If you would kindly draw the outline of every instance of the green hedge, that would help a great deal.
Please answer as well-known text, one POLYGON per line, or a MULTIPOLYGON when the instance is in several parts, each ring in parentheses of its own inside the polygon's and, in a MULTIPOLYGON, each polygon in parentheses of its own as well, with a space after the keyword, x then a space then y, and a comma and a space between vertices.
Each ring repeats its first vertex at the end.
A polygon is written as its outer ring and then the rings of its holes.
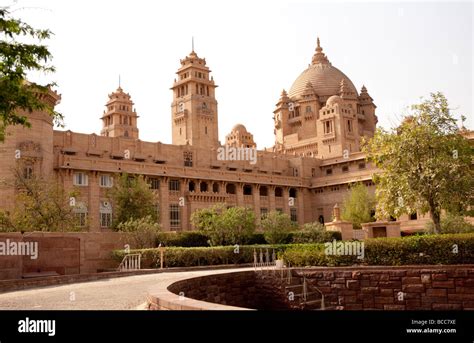
MULTIPOLYGON (((187 231, 178 233, 170 232, 165 232, 159 233, 155 245, 158 246, 161 242, 162 246, 173 247, 209 247, 209 237, 206 235, 198 231, 187 231)), ((284 242, 286 244, 310 243, 313 238, 310 234, 302 231, 297 231, 293 232, 290 232, 284 242)), ((269 243, 265 240, 264 233, 258 232, 249 236, 244 239, 244 245, 266 245, 269 243)), ((341 236, 340 232, 326 231, 327 237, 324 237, 323 241, 332 241, 333 239, 340 240, 341 236)))
POLYGON ((161 242, 162 246, 167 246, 169 247, 173 246, 182 247, 205 247, 209 246, 208 240, 210 240, 208 236, 197 231, 189 231, 185 232, 181 232, 177 233, 165 232, 158 234, 156 245, 157 247, 161 242))
POLYGON ((360 264, 361 265, 405 265, 428 264, 470 264, 474 263, 474 234, 447 234, 443 235, 431 235, 415 236, 400 238, 386 238, 368 239, 364 241, 364 259, 359 259, 355 256, 344 256, 326 255, 324 244, 309 244, 290 247, 283 252, 281 257, 293 266, 336 266, 360 264), (453 252, 457 244, 457 253, 453 252))
MULTIPOLYGON (((271 256, 274 248, 276 254, 280 254, 291 245, 255 245, 251 246, 239 246, 238 253, 235 252, 235 246, 213 247, 194 247, 190 248, 174 247, 167 247, 165 251, 165 267, 184 267, 209 265, 238 264, 253 263, 254 258, 253 253, 256 248, 258 254, 261 248, 265 254, 267 247, 271 256)), ((130 253, 142 253, 142 268, 160 268, 160 253, 158 248, 152 249, 143 249, 131 250, 130 253)), ((114 260, 121 261, 126 254, 124 250, 117 250, 113 252, 114 260)))

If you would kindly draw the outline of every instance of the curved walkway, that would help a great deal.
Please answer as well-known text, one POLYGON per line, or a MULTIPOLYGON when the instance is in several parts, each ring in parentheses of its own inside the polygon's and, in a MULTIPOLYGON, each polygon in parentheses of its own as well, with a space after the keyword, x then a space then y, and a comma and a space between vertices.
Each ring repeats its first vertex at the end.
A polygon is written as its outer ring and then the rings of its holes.
POLYGON ((38 288, 11 292, 0 294, 0 310, 124 310, 143 309, 143 305, 146 301, 149 290, 160 285, 165 285, 184 278, 203 276, 211 274, 229 273, 235 271, 253 270, 253 268, 237 268, 235 269, 223 269, 199 271, 175 272, 170 272, 115 278, 103 280, 38 288))

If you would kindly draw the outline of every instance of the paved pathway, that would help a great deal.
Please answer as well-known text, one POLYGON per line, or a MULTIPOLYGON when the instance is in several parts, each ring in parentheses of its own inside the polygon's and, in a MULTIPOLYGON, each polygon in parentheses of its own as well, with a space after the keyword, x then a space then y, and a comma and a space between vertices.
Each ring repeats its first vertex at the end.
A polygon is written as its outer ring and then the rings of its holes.
POLYGON ((46 287, 17 291, 0 294, 0 310, 120 310, 141 309, 143 304, 146 300, 148 289, 162 282, 167 282, 185 276, 194 277, 217 273, 225 273, 235 271, 253 270, 251 268, 240 268, 236 269, 226 269, 184 272, 170 272, 117 278, 88 282, 46 287))

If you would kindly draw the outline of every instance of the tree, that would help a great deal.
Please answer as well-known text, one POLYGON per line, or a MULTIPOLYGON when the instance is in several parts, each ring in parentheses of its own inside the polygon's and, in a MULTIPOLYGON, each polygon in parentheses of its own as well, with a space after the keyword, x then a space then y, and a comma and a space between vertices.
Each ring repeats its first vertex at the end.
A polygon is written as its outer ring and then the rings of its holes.
POLYGON ((52 180, 45 180, 34 175, 25 175, 22 168, 20 167, 13 170, 15 180, 11 186, 16 188, 17 192, 14 202, 14 207, 13 211, 0 211, 0 231, 80 231, 78 219, 75 212, 75 206, 71 206, 71 197, 75 199, 80 194, 76 191, 67 192, 59 183, 52 180))
POLYGON ((129 244, 132 249, 152 248, 155 247, 158 238, 161 231, 161 226, 150 216, 146 216, 146 217, 135 219, 132 218, 125 222, 122 222, 117 225, 117 230, 121 232, 125 233, 124 242, 125 244, 129 244))
MULTIPOLYGON (((467 221, 466 221, 464 217, 453 213, 447 213, 441 216, 441 229, 440 233, 444 234, 453 233, 474 233, 474 225, 467 221)), ((428 222, 426 228, 429 233, 434 233, 434 227, 433 222, 428 222)))
POLYGON ((191 221, 194 227, 209 236, 212 245, 241 244, 255 231, 255 215, 253 211, 247 208, 237 207, 225 208, 224 204, 217 204, 212 207, 196 210, 191 217, 191 221))
POLYGON ((124 223, 132 219, 138 219, 150 216, 152 220, 156 222, 158 220, 157 211, 156 196, 150 188, 149 185, 142 176, 132 176, 126 173, 124 173, 117 177, 113 187, 109 190, 108 195, 113 205, 114 213, 113 227, 117 228, 120 223, 124 223))
POLYGON ((375 207, 375 201, 373 197, 369 193, 366 186, 360 182, 355 184, 351 185, 350 194, 343 200, 341 215, 341 219, 348 221, 352 223, 355 229, 361 229, 361 224, 373 221, 372 217, 371 212, 375 207))
POLYGON ((51 31, 36 29, 18 19, 12 18, 6 8, 0 8, 0 33, 2 37, 0 43, 0 142, 4 141, 7 126, 20 124, 27 127, 31 126, 26 116, 22 115, 21 111, 31 112, 37 110, 44 110, 51 115, 55 123, 62 126, 63 116, 55 111, 53 107, 42 101, 38 95, 48 92, 54 84, 42 85, 26 81, 26 73, 30 71, 44 73, 54 72, 55 68, 47 63, 53 58, 46 45, 29 44, 20 42, 19 37, 24 36, 28 41, 43 40, 48 39, 52 35, 51 31))
POLYGON ((408 214, 418 211, 425 213, 429 211, 434 225, 434 232, 439 233, 441 229, 440 220, 441 210, 456 211, 464 211, 473 199, 474 179, 472 166, 473 150, 470 146, 468 140, 461 135, 450 112, 447 100, 442 93, 432 93, 430 98, 412 106, 413 114, 406 117, 396 131, 388 132, 382 129, 378 129, 375 135, 362 149, 368 154, 368 160, 373 162, 381 171, 373 177, 376 184, 377 218, 384 218, 391 216, 398 217, 402 214, 408 214))
POLYGON ((266 241, 271 244, 277 244, 286 243, 290 232, 296 228, 297 224, 292 221, 291 220, 289 215, 278 211, 270 211, 261 221, 261 226, 264 232, 264 236, 266 241))
POLYGON ((320 243, 329 242, 333 240, 333 233, 326 230, 325 226, 319 222, 308 223, 304 224, 302 230, 294 233, 292 241, 299 244, 306 243, 320 243))

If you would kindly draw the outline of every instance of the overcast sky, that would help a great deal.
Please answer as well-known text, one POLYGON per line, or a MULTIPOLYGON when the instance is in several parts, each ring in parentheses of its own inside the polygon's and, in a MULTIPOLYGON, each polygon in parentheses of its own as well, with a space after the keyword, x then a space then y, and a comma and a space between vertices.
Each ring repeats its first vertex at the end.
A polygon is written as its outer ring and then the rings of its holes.
POLYGON ((16 16, 39 28, 50 28, 55 34, 48 44, 53 54, 57 72, 48 78, 57 82, 63 100, 57 109, 65 115, 67 128, 76 132, 99 133, 102 125, 100 120, 108 94, 117 88, 120 73, 123 89, 131 94, 139 116, 140 139, 148 141, 171 143, 171 86, 181 59, 191 52, 191 36, 195 37, 195 52, 206 59, 218 88, 219 134, 221 142, 236 122, 243 123, 254 136, 259 148, 272 146, 274 142, 272 112, 283 88, 289 90, 293 82, 311 61, 318 35, 329 60, 352 80, 358 90, 365 84, 377 107, 378 124, 389 129, 398 123, 407 106, 434 91, 443 91, 457 115, 463 114, 468 118, 466 126, 474 129, 473 110, 473 25, 473 6, 471 2, 454 3, 450 2, 379 2, 257 1, 188 1, 102 0, 98 1, 30 0, 9 1, 16 16))

